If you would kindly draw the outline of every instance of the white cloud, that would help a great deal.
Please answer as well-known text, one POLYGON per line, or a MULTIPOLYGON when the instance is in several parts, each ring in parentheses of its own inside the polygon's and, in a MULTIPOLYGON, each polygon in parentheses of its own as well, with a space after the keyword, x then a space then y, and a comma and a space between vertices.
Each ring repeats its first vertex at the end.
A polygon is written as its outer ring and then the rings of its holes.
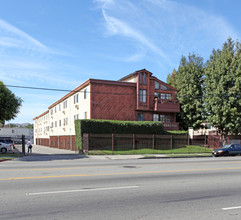
MULTIPOLYGON (((212 49, 221 47, 228 37, 232 37, 234 39, 238 39, 240 35, 227 21, 223 16, 189 5, 181 3, 180 1, 162 0, 139 0, 137 4, 130 0, 114 1, 100 1, 93 1, 98 2, 100 6, 109 36, 113 35, 125 37, 128 42, 133 45, 133 48, 137 48, 141 45, 147 51, 146 56, 152 57, 154 62, 159 62, 160 59, 165 65, 170 65, 179 62, 181 55, 186 55, 193 52, 199 53, 202 56, 207 56, 208 52, 210 54, 212 49)), ((135 57, 138 51, 133 54, 133 61, 136 61, 135 57)))
POLYGON ((160 56, 165 57, 166 57, 162 50, 152 43, 145 35, 141 33, 137 30, 126 23, 118 19, 111 16, 108 16, 104 9, 103 11, 103 15, 105 19, 107 27, 107 30, 108 28, 110 34, 117 34, 125 36, 129 38, 131 38, 146 46, 146 47, 150 49, 154 52, 159 54, 160 56))
POLYGON ((12 25, 1 19, 0 20, 0 33, 6 35, 5 37, 1 37, 0 40, 0 45, 4 46, 25 47, 37 48, 44 49, 44 50, 48 48, 43 44, 23 31, 17 28, 12 25))

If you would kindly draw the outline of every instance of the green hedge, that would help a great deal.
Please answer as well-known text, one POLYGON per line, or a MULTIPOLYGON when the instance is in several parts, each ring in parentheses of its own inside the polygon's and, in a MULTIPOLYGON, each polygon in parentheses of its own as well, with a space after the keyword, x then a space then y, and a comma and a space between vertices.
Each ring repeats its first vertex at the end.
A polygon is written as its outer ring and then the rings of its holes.
POLYGON ((82 148, 82 137, 83 133, 102 134, 113 134, 111 133, 118 134, 164 134, 163 126, 161 122, 145 121, 124 121, 102 120, 97 120, 93 119, 91 120, 77 120, 76 119, 75 124, 76 144, 78 149, 81 150, 82 148))

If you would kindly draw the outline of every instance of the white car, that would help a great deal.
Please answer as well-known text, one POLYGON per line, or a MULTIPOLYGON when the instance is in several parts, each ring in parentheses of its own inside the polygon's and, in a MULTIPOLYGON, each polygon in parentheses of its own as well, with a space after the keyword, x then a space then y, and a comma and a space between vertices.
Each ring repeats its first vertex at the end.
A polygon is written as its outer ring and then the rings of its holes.
POLYGON ((6 153, 8 151, 13 151, 13 144, 0 142, 0 152, 2 153, 6 153))

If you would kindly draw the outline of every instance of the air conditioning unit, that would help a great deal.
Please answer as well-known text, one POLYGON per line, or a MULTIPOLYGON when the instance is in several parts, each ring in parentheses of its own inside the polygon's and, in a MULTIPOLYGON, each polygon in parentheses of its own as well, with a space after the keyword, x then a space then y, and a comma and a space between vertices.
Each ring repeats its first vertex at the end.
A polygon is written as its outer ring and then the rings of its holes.
POLYGON ((61 111, 64 113, 62 114, 65 114, 65 110, 61 111))
POLYGON ((79 105, 77 104, 76 103, 75 108, 79 109, 79 105))

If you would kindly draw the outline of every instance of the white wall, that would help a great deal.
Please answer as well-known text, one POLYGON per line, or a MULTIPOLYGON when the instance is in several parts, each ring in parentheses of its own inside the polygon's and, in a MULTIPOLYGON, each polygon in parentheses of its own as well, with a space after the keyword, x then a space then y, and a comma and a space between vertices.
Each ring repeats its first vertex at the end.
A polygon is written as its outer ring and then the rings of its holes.
POLYGON ((70 96, 66 99, 49 109, 48 116, 44 115, 34 120, 34 126, 35 138, 48 138, 51 136, 58 136, 75 135, 75 128, 74 119, 85 119, 86 114, 87 115, 86 119, 90 119, 90 85, 86 86, 86 87, 70 96), (47 127, 49 127, 49 131, 47 131, 47 127), (78 99, 75 97, 78 96, 78 99))
POLYGON ((136 83, 136 80, 137 76, 135 75, 133 76, 132 77, 127 79, 121 80, 123 82, 131 82, 136 83))

